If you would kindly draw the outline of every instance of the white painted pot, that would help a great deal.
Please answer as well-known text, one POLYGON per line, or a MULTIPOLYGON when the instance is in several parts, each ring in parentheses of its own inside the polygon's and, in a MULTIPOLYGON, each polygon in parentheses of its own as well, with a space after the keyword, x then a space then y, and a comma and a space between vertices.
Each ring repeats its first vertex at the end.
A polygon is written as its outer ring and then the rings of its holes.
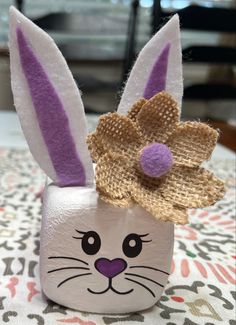
POLYGON ((40 263, 40 272, 42 288, 47 297, 59 304, 82 311, 101 313, 127 313, 146 309, 152 306, 159 300, 167 281, 170 270, 173 252, 174 236, 174 225, 170 222, 158 221, 141 207, 137 206, 128 209, 115 207, 100 200, 94 187, 71 187, 61 188, 51 184, 46 187, 43 202, 43 214, 41 234, 40 263))

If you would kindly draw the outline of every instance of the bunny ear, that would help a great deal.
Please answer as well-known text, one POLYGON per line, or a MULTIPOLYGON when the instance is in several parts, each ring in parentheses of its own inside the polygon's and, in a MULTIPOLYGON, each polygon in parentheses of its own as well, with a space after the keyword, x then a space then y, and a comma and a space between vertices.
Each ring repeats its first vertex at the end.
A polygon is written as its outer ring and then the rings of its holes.
POLYGON ((61 186, 77 185, 82 186, 93 183, 94 179, 92 163, 86 144, 86 139, 87 133, 84 109, 80 94, 74 81, 71 73, 62 55, 54 42, 48 35, 29 20, 13 7, 10 7, 10 50, 11 72, 12 87, 14 98, 14 103, 20 119, 21 125, 30 149, 33 155, 41 167, 51 179, 61 186))
POLYGON ((179 18, 176 13, 160 31, 155 34, 152 38, 145 46, 140 53, 131 72, 124 90, 118 109, 118 113, 125 114, 139 98, 143 97, 148 99, 163 90, 171 94, 181 108, 181 106, 183 91, 182 68, 182 56, 180 40, 180 35, 179 18))

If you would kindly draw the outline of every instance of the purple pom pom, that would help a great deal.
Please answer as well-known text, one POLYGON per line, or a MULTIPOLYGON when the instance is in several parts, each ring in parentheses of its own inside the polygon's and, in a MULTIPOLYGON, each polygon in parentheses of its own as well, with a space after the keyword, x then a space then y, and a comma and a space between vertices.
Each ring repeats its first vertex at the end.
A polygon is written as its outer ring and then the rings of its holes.
POLYGON ((141 152, 140 159, 140 164, 143 171, 147 176, 154 177, 160 177, 165 174, 171 169, 173 162, 173 157, 171 152, 169 148, 165 144, 155 143, 154 143, 143 148, 141 152))

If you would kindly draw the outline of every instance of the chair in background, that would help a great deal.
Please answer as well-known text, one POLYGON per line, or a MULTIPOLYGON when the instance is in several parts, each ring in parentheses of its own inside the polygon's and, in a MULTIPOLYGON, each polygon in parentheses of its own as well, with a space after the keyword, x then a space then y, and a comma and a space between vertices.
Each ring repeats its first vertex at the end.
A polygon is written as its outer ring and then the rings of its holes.
MULTIPOLYGON (((181 29, 184 30, 236 33, 236 9, 214 8, 202 7, 193 5, 177 11, 180 17, 181 29)), ((183 49, 183 59, 185 64, 200 63, 204 63, 218 65, 236 65, 236 48, 219 44, 220 45, 192 45, 183 49)), ((184 92, 184 99, 190 99, 197 100, 201 99, 210 100, 220 99, 229 100, 233 99, 236 100, 236 89, 235 85, 222 81, 220 83, 220 78, 215 82, 212 80, 204 84, 195 84, 185 87, 184 92)), ((170 15, 171 13, 162 12, 161 17, 164 18, 170 15)))
POLYGON ((126 42, 124 59, 123 64, 123 68, 122 81, 121 86, 123 85, 126 80, 129 72, 135 59, 136 53, 137 27, 138 21, 139 7, 140 3, 139 0, 132 0, 131 2, 129 18, 128 23, 128 28, 126 42))
POLYGON ((119 39, 118 31, 125 38, 127 34, 128 16, 127 8, 124 14, 115 13, 113 8, 113 17, 111 12, 107 13, 101 11, 101 16, 97 11, 88 9, 86 12, 87 17, 75 12, 69 13, 63 12, 51 13, 33 20, 37 25, 48 32, 55 34, 53 36, 62 35, 61 39, 57 38, 57 44, 71 68, 74 77, 79 87, 84 94, 83 98, 85 103, 86 112, 91 113, 103 112, 115 109, 117 104, 116 94, 121 86, 123 57, 125 49, 125 42, 121 42, 119 39), (64 35, 70 35, 67 40, 64 35), (116 50, 112 50, 113 43, 116 50), (90 31, 85 31, 88 26, 90 31), (120 42, 120 47, 115 43, 120 42))
MULTIPOLYGON (((186 65, 197 64, 209 64, 210 72, 206 82, 185 85, 184 92, 184 101, 189 100, 198 102, 201 101, 206 101, 208 104, 213 103, 210 107, 205 117, 206 121, 221 131, 220 142, 236 152, 236 127, 227 123, 227 118, 229 114, 229 108, 234 111, 234 118, 236 121, 236 79, 232 69, 236 64, 236 9, 214 8, 206 8, 194 5, 185 8, 181 10, 177 11, 180 17, 181 27, 182 30, 204 31, 212 32, 229 33, 232 37, 234 34, 234 39, 233 44, 226 46, 223 41, 216 45, 192 45, 183 49, 183 60, 186 65), (216 107, 212 106, 218 101, 223 103, 221 110, 224 116, 224 120, 217 118, 216 107)), ((169 15, 169 13, 162 13, 163 18, 169 15)))
MULTIPOLYGON (((78 2, 76 9, 70 12, 69 4, 66 12, 63 7, 49 9, 47 13, 33 19, 34 23, 52 35, 68 63, 72 71, 74 77, 77 83, 84 95, 83 97, 85 104, 86 112, 102 112, 116 109, 118 99, 117 95, 122 86, 122 75, 125 76, 130 67, 125 64, 135 58, 135 48, 137 41, 136 36, 136 32, 138 12, 144 17, 139 9, 139 1, 135 0, 131 0, 123 4, 118 2, 117 5, 102 0, 96 1, 78 2), (129 58, 124 61, 124 56, 129 58), (89 25, 89 31, 85 30, 89 25), (110 36, 106 31, 110 31, 110 36), (94 41, 92 39, 95 34, 94 41)), ((148 38, 149 21, 142 18, 138 21, 142 27, 139 36, 145 34, 144 37, 148 38), (145 26, 143 29, 143 21, 145 21, 145 26)), ((24 0, 15 0, 15 3, 19 9, 29 13, 29 9, 24 2, 24 0)))
POLYGON ((23 12, 24 4, 24 0, 15 0, 15 5, 18 10, 22 12, 23 12))
MULTIPOLYGON (((212 74, 205 83, 194 83, 185 85, 184 92, 184 101, 188 100, 195 101, 211 101, 220 100, 229 101, 233 103, 236 115, 236 82, 232 80, 225 80, 221 73, 217 73, 218 71, 222 71, 222 67, 227 66, 231 72, 236 64, 236 48, 235 43, 231 46, 222 44, 212 45, 190 45, 183 49, 183 61, 185 65, 198 64, 208 64, 212 69, 216 71, 216 77, 212 74)), ((150 30, 153 35, 160 27, 162 23, 175 13, 178 13, 180 18, 181 30, 190 30, 194 32, 202 31, 213 32, 228 33, 232 35, 236 35, 236 9, 217 8, 213 7, 211 8, 194 5, 189 6, 177 11, 164 11, 161 6, 161 0, 153 0, 152 15, 150 30)), ((214 126, 220 128, 223 132, 221 139, 222 143, 236 151, 236 145, 235 141, 236 133, 235 127, 226 124, 220 121, 210 121, 214 126)), ((137 16, 131 21, 133 24, 133 28, 130 28, 130 33, 127 42, 131 44, 125 58, 125 72, 123 76, 124 81, 132 65, 135 55, 135 47, 136 24, 137 16)), ((136 1, 136 7, 133 6, 133 17, 138 14, 139 1, 136 1)), ((225 114, 227 117, 227 108, 225 108, 225 114)), ((204 117, 208 120, 207 116, 204 117)))
MULTIPOLYGON (((151 25, 150 29, 153 35, 160 27, 162 22, 175 13, 178 13, 180 17, 181 30, 204 31, 219 32, 236 33, 236 9, 214 8, 210 8, 193 5, 184 8, 175 12, 167 12, 162 10, 160 0, 154 0, 153 4, 151 25)), ((215 46, 197 45, 192 45, 183 49, 183 58, 184 62, 189 64, 194 63, 223 64, 236 65, 236 47, 223 46, 219 45, 215 46)), ((217 82, 219 83, 196 84, 186 87, 184 93, 184 99, 236 99, 236 87, 230 84, 217 82)), ((135 55, 135 41, 136 29, 139 1, 133 1, 130 22, 129 35, 127 39, 127 49, 124 64, 124 79, 131 68, 135 55)))

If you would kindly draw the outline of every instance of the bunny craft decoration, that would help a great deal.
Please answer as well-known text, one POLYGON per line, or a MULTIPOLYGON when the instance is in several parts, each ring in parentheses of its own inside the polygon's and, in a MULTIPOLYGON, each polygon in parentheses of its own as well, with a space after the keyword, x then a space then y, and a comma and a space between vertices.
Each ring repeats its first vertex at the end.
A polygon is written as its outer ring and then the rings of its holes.
POLYGON ((161 296, 170 272, 174 240, 174 223, 185 224, 188 220, 187 209, 212 205, 224 195, 224 184, 212 174, 200 166, 203 161, 209 159, 219 134, 207 125, 195 122, 180 122, 180 110, 183 89, 179 21, 177 14, 150 40, 140 53, 127 81, 117 112, 104 115, 100 118, 96 131, 87 137, 84 109, 80 94, 62 55, 53 41, 48 35, 11 6, 10 13, 10 54, 12 87, 16 109, 31 152, 48 177, 44 192, 40 246, 40 275, 42 288, 46 296, 59 304, 82 311, 101 313, 127 313, 146 309, 154 305, 161 296), (92 159, 96 163, 95 174, 92 159))

